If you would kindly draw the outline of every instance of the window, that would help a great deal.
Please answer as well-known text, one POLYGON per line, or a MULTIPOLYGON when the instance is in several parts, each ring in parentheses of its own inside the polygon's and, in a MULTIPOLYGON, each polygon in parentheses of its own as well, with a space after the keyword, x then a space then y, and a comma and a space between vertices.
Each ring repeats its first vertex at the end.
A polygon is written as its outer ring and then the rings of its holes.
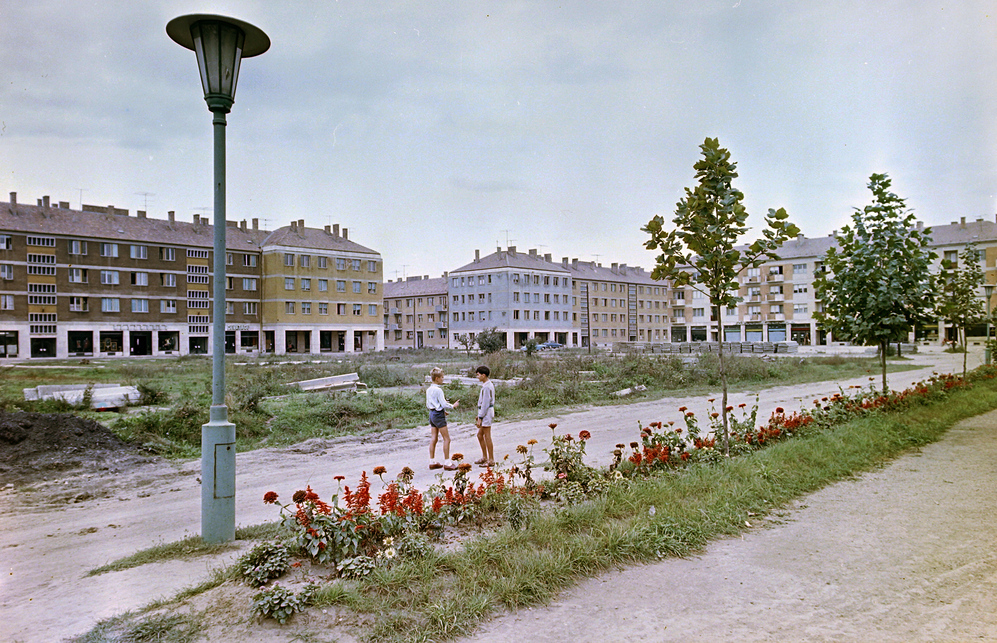
POLYGON ((378 262, 375 260, 368 260, 367 264, 368 268, 368 272, 372 273, 376 273, 378 270, 378 262))
POLYGON ((520 283, 520 275, 517 273, 513 273, 512 276, 512 283, 516 284, 520 283))
POLYGON ((301 267, 305 268, 310 267, 310 263, 311 255, 301 255, 299 261, 301 267))
POLYGON ((14 310, 14 295, 0 295, 0 310, 14 310))
POLYGON ((176 300, 168 299, 170 300, 161 300, 161 313, 175 314, 177 311, 177 307, 176 300))
POLYGON ((0 250, 8 250, 12 249, 12 237, 9 235, 0 235, 0 250))
POLYGON ((226 265, 229 266, 234 265, 234 254, 232 253, 226 253, 226 265))
POLYGON ((234 306, 235 306, 234 302, 226 302, 226 309, 225 314, 228 315, 234 315, 235 313, 234 306))
POLYGON ((87 255, 87 241, 71 240, 69 243, 69 254, 76 255, 87 255))
POLYGON ((255 302, 243 302, 243 311, 244 315, 251 316, 256 316, 258 313, 258 304, 255 302))
POLYGON ((119 284, 119 273, 116 271, 101 270, 101 284, 106 285, 115 285, 119 284))
POLYGON ((780 304, 776 304, 774 305, 770 305, 770 313, 775 314, 782 314, 783 312, 783 306, 780 304))
POLYGON ((56 245, 55 238, 47 237, 27 236, 26 240, 27 246, 55 247, 56 245))
POLYGON ((187 249, 186 253, 188 258, 192 258, 209 259, 209 251, 200 249, 187 249))
POLYGON ((285 302, 285 313, 288 314, 295 314, 295 302, 285 302))
POLYGON ((100 256, 105 257, 118 257, 118 245, 114 243, 100 243, 100 256))
POLYGON ((344 280, 337 280, 336 282, 336 286, 337 292, 346 292, 346 281, 344 280))
POLYGON ((513 302, 517 304, 520 300, 520 293, 518 292, 514 292, 512 293, 513 297, 513 302))
POLYGON ((161 247, 160 250, 160 256, 161 260, 170 262, 175 261, 176 257, 176 249, 171 247, 161 247))
POLYGON ((797 274, 806 273, 808 264, 804 263, 799 264, 793 264, 793 272, 797 274))
POLYGON ((362 261, 359 259, 352 259, 351 262, 352 270, 356 271, 360 271, 361 269, 362 261))
POLYGON ((337 314, 340 315, 345 315, 347 314, 346 305, 345 303, 341 303, 337 304, 337 314))
POLYGON ((144 245, 130 245, 130 257, 133 259, 148 259, 148 247, 144 245))
POLYGON ((318 313, 321 315, 327 315, 328 313, 328 304, 326 303, 319 303, 318 306, 318 313))
POLYGON ((147 299, 131 299, 131 309, 133 313, 149 313, 149 306, 148 308, 149 300, 147 299))
POLYGON ((142 272, 131 272, 131 284, 138 286, 148 286, 148 273, 142 272))
POLYGON ((2 264, 0 267, 0 279, 11 280, 13 279, 13 266, 8 264, 2 264))
POLYGON ((455 278, 452 278, 452 286, 453 288, 457 288, 459 284, 458 278, 457 277, 453 277, 455 278))
POLYGON ((70 311, 75 312, 88 312, 88 297, 77 297, 73 296, 75 297, 70 297, 70 302, 69 307, 70 311))
POLYGON ((166 273, 161 273, 161 285, 164 287, 177 287, 177 278, 176 274, 166 273))
POLYGON ((328 266, 327 257, 323 256, 317 256, 317 264, 318 268, 323 269, 327 269, 328 266))
POLYGON ((294 254, 286 253, 284 255, 284 266, 293 267, 294 265, 294 254))
POLYGON ((311 287, 311 279, 307 278, 302 278, 300 281, 300 287, 302 291, 310 291, 311 287))
POLYGON ((339 270, 346 270, 346 259, 344 258, 336 258, 336 268, 339 270))
POLYGON ((120 303, 119 299, 115 298, 102 298, 101 307, 102 312, 120 312, 120 303))
POLYGON ((377 282, 368 282, 367 292, 370 294, 376 294, 377 292, 377 282))
POLYGON ((321 292, 328 292, 328 279, 318 279, 318 290, 321 292))
POLYGON ((311 315, 311 302, 301 302, 301 313, 307 315, 311 315))
POLYGON ((295 279, 292 277, 287 277, 284 281, 284 290, 295 290, 295 279))
POLYGON ((225 290, 234 290, 234 280, 235 278, 231 276, 226 276, 226 281, 225 290))
POLYGON ((243 278, 243 287, 242 285, 244 291, 257 291, 257 278, 243 278))
POLYGON ((88 283, 88 273, 87 269, 77 268, 69 268, 69 283, 88 283))
POLYGON ((376 317, 378 313, 376 304, 369 304, 368 307, 368 315, 374 317, 376 317))
POLYGON ((357 316, 361 316, 362 314, 362 304, 353 304, 353 315, 357 316))
POLYGON ((243 256, 243 267, 257 267, 257 255, 245 254, 243 256))
POLYGON ((358 281, 353 281, 352 284, 353 293, 358 294, 362 293, 362 282, 358 281))
POLYGON ((793 294, 804 294, 808 292, 808 286, 796 284, 793 288, 793 294))
POLYGON ((804 314, 808 313, 808 304, 794 304, 793 312, 799 314, 804 314))

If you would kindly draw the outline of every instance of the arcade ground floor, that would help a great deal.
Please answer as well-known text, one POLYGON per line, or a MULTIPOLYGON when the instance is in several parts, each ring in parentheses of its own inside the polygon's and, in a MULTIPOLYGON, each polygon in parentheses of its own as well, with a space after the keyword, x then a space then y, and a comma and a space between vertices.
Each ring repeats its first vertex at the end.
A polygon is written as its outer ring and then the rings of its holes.
MULTIPOLYGON (((0 323, 0 358, 51 358, 145 356, 178 356, 192 354, 210 354, 214 351, 211 327, 167 324, 59 324, 50 332, 40 333, 29 324, 0 323)), ((225 352, 229 354, 287 354, 354 353, 384 350, 383 337, 376 326, 350 327, 272 327, 253 325, 232 324, 225 327, 225 352)))

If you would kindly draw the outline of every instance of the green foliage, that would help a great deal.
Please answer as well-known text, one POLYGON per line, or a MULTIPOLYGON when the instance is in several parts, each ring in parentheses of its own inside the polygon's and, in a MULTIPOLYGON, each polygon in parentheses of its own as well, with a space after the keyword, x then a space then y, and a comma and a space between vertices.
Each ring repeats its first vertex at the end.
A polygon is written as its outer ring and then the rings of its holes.
POLYGON ((275 584, 273 586, 258 593, 253 598, 253 612, 264 618, 272 618, 283 624, 294 614, 300 611, 310 604, 313 595, 319 586, 312 584, 308 585, 298 594, 285 587, 275 584))
POLYGON ((530 338, 523 342, 522 347, 527 357, 533 356, 536 352, 539 344, 535 338, 530 338))
POLYGON ((817 321, 837 337, 862 344, 880 345, 883 389, 886 390, 886 344, 903 340, 914 326, 929 322, 934 308, 934 295, 931 287, 930 266, 936 255, 930 248, 930 228, 918 229, 913 213, 906 209, 905 201, 889 190, 891 182, 886 174, 872 174, 868 186, 873 194, 873 203, 852 214, 852 224, 843 227, 837 237, 837 248, 831 246, 824 258, 824 271, 817 274, 814 283, 817 299, 823 302, 823 308, 813 312, 817 321))
POLYGON ((940 273, 932 278, 932 290, 939 294, 937 311, 939 316, 956 329, 963 354, 963 377, 967 374, 966 353, 966 332, 968 328, 985 320, 987 315, 984 301, 978 293, 984 281, 983 271, 980 264, 981 256, 974 243, 968 243, 960 254, 957 261, 942 260, 940 273))
POLYGON ((504 349, 506 345, 505 332, 499 332, 496 327, 477 333, 476 340, 479 347, 486 355, 498 352, 504 349))
POLYGON ((462 346, 468 356, 469 356, 476 343, 476 338, 471 336, 469 333, 454 333, 453 338, 458 345, 462 346))
POLYGON ((261 543, 240 558, 237 564, 237 568, 242 578, 253 587, 259 587, 264 585, 272 579, 277 578, 284 574, 290 567, 290 552, 285 545, 278 543, 261 543))
POLYGON ((354 557, 346 558, 338 562, 336 566, 338 572, 341 577, 354 579, 363 577, 371 573, 376 568, 376 562, 374 558, 368 556, 360 555, 354 557))

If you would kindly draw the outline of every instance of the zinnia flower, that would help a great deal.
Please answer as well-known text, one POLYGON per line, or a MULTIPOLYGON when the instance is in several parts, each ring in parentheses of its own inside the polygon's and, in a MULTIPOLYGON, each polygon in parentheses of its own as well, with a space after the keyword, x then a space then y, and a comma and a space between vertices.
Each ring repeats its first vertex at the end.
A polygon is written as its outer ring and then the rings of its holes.
POLYGON ((639 445, 639 443, 635 441, 630 443, 630 447, 634 449, 637 449, 639 445))
POLYGON ((526 454, 528 451, 527 447, 523 445, 518 445, 516 448, 517 453, 524 454, 526 454))
POLYGON ((746 403, 740 403, 738 406, 738 408, 744 408, 746 407, 746 403))
POLYGON ((296 504, 300 504, 305 500, 306 496, 306 492, 303 490, 298 490, 293 494, 292 499, 296 504))
POLYGON ((621 449, 625 448, 625 444, 621 443, 614 445, 617 447, 615 448, 621 449))
POLYGON ((339 475, 335 476, 334 475, 334 479, 338 481, 341 481, 345 479, 345 476, 339 475))
POLYGON ((556 429, 557 425, 557 423, 551 423, 547 426, 549 426, 549 428, 553 430, 556 429))
POLYGON ((587 440, 591 438, 591 436, 590 432, 586 430, 582 430, 579 434, 579 439, 582 440, 587 440))
POLYGON ((454 453, 451 459, 456 462, 457 462, 461 461, 464 457, 464 455, 460 453, 454 453))
POLYGON ((683 412, 684 413, 687 409, 687 407, 683 406, 678 408, 679 412, 683 412))
POLYGON ((715 398, 710 398, 709 397, 708 402, 713 403, 715 400, 715 398))
POLYGON ((713 412, 710 414, 712 418, 716 418, 719 417, 720 414, 717 412, 713 412))
POLYGON ((376 475, 380 476, 386 473, 387 472, 386 467, 382 466, 376 466, 373 470, 373 474, 376 475))
POLYGON ((458 467, 459 471, 464 472, 470 471, 472 469, 472 465, 469 463, 461 463, 458 467))
POLYGON ((278 494, 273 491, 269 491, 264 494, 263 502, 266 504, 275 504, 278 499, 278 494))
POLYGON ((781 407, 776 407, 775 412, 778 414, 782 414, 784 413, 784 409, 781 407))

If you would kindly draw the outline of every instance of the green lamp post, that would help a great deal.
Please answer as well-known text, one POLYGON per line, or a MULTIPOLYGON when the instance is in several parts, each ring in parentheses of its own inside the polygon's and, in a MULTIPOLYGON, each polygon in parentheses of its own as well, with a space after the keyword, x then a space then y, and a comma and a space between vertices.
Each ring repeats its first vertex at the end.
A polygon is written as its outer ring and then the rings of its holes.
POLYGON ((991 334, 991 327, 990 318, 991 308, 990 304, 994 289, 994 285, 990 284, 984 284, 985 298, 985 309, 987 317, 987 323, 985 347, 985 364, 990 365, 992 360, 992 356, 990 344, 991 334))
POLYGON ((166 31, 170 38, 185 48, 195 51, 205 100, 213 118, 214 148, 214 217, 212 337, 213 347, 212 402, 208 424, 202 426, 202 494, 201 513, 202 539, 210 544, 235 540, 235 425, 229 422, 225 402, 225 351, 226 217, 226 115, 232 108, 242 58, 260 55, 270 48, 270 40, 263 31, 247 23, 227 17, 207 14, 192 14, 175 18, 167 24, 166 31))

